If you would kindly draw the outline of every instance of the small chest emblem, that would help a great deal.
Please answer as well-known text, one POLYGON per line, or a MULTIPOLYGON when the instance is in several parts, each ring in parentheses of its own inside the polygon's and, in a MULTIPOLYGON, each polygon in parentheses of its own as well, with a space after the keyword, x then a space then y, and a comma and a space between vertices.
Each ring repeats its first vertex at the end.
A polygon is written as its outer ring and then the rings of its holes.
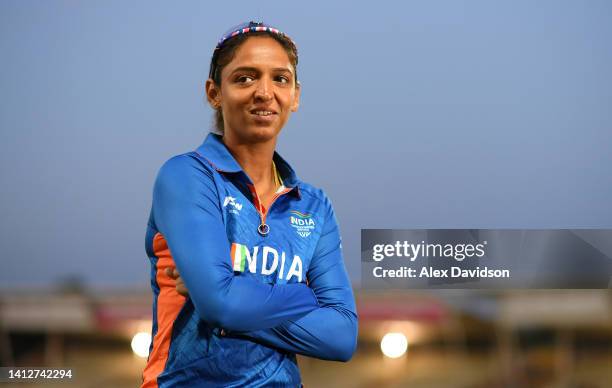
POLYGON ((226 196, 223 203, 223 208, 230 206, 229 212, 235 214, 239 214, 240 209, 241 210, 243 205, 235 201, 237 199, 231 196, 226 196))
POLYGON ((304 238, 308 237, 312 232, 316 226, 315 222, 312 217, 312 214, 301 213, 301 212, 292 209, 290 218, 290 222, 291 226, 295 228, 297 234, 304 238))

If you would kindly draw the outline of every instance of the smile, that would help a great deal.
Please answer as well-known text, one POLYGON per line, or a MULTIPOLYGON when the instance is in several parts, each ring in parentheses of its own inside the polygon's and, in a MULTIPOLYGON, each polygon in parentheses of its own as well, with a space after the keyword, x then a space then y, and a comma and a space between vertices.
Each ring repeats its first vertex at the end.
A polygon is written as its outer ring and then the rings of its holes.
POLYGON ((267 116, 275 114, 275 112, 262 110, 256 110, 258 111, 253 111, 250 113, 260 116, 267 116))

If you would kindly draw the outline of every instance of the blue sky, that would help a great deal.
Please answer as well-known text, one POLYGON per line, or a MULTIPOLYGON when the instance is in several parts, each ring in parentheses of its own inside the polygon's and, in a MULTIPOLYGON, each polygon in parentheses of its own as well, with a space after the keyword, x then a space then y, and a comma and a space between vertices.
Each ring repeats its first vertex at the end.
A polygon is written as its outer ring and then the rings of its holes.
POLYGON ((67 276, 77 276, 93 287, 148 288, 149 266, 144 250, 144 234, 151 198, 151 187, 158 168, 170 156, 192 150, 201 143, 211 126, 212 112, 203 101, 203 86, 215 41, 231 26, 250 19, 262 19, 279 27, 296 40, 300 53, 298 72, 303 88, 301 106, 284 130, 277 150, 293 164, 302 179, 324 188, 334 203, 342 231, 348 272, 357 285, 360 276, 359 233, 361 228, 583 228, 612 227, 612 181, 610 177, 612 132, 612 3, 605 1, 557 1, 307 2, 237 2, 7 1, 0 2, 0 102, 0 159, 2 184, 0 230, 4 269, 0 274, 1 287, 47 287, 67 276))

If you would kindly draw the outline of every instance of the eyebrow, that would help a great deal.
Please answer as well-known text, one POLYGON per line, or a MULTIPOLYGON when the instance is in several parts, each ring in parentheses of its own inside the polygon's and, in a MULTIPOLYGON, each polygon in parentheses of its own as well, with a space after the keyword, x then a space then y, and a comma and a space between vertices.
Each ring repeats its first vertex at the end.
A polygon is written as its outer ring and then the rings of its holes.
MULTIPOLYGON (((232 71, 232 74, 237 72, 244 71, 258 73, 261 71, 259 69, 254 67, 243 66, 237 68, 232 71)), ((289 68, 283 67, 276 67, 278 68, 273 68, 272 71, 277 72, 288 72, 293 75, 293 71, 289 68)))

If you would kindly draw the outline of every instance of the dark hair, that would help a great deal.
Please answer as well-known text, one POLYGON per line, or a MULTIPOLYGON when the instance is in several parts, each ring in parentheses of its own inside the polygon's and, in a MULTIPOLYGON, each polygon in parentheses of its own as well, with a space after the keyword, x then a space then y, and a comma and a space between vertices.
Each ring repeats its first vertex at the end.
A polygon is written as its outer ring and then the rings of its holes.
MULTIPOLYGON (((290 62, 294 68, 294 80, 297 85, 297 65, 298 61, 297 48, 290 38, 282 34, 271 33, 266 31, 259 31, 238 35, 227 40, 215 53, 211 61, 210 70, 210 77, 217 87, 221 88, 221 75, 222 71, 233 59, 237 50, 248 38, 260 36, 270 37, 279 42, 286 52, 290 62)), ((220 108, 216 110, 214 122, 216 130, 220 133, 224 133, 224 124, 223 115, 220 108)))

